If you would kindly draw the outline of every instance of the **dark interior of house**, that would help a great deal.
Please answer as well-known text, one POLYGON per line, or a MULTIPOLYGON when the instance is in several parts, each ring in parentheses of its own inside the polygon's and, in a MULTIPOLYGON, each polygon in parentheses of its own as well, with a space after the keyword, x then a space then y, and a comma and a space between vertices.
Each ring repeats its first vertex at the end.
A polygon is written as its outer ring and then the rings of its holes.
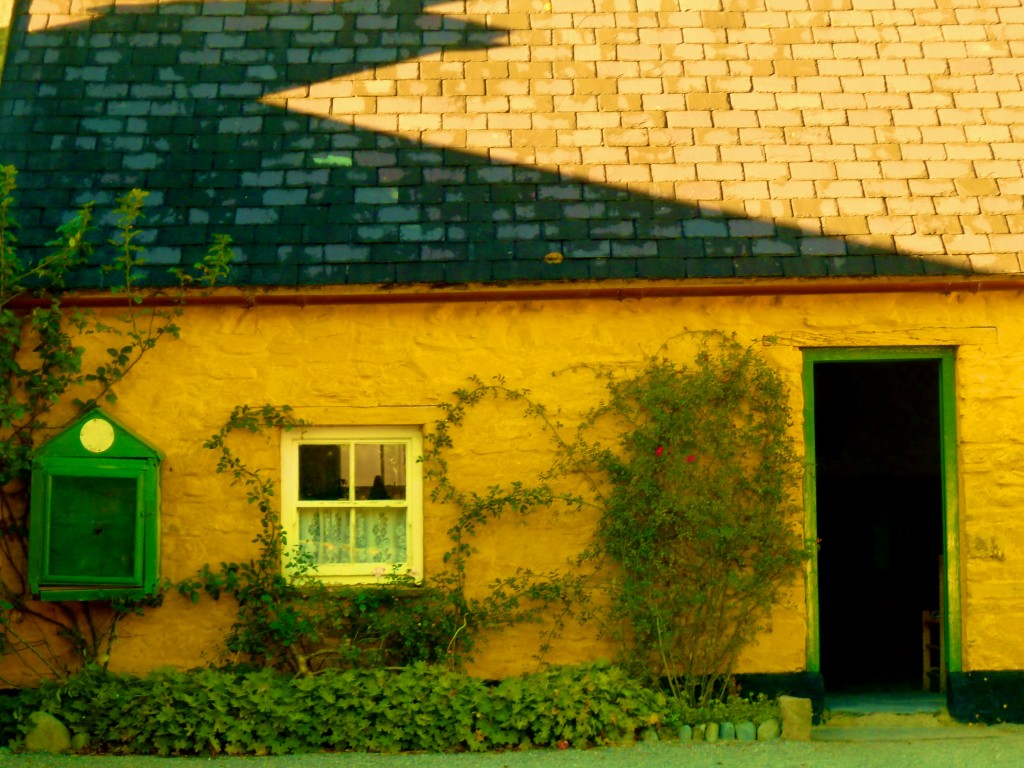
MULTIPOLYGON (((924 611, 934 620, 940 608, 940 573, 943 545, 939 383, 939 361, 932 360, 868 362, 821 362, 814 367, 817 498, 821 670, 828 692, 923 690, 929 669, 926 633, 931 629, 934 645, 938 644, 939 622, 925 620, 924 611)), ((938 649, 930 655, 936 666, 938 649)))

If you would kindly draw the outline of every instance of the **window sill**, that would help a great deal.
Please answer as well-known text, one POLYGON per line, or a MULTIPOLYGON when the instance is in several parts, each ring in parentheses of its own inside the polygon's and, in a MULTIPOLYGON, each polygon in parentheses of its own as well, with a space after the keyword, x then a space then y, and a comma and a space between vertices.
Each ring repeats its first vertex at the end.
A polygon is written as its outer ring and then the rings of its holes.
MULTIPOLYGON (((430 593, 431 589, 422 584, 414 585, 390 585, 383 583, 366 582, 368 583, 338 584, 323 584, 324 588, 328 594, 338 597, 347 597, 359 592, 369 591, 378 592, 386 592, 393 596, 403 598, 420 598, 430 593)), ((311 592, 306 588, 299 588, 304 593, 311 592)))

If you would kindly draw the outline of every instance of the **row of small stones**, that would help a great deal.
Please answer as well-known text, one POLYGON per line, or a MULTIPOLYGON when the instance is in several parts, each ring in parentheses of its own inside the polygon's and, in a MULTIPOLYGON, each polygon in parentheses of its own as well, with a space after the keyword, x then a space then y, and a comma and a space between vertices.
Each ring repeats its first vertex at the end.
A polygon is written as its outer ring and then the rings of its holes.
MULTIPOLYGON (((779 738, 781 734, 781 726, 777 719, 771 718, 756 726, 753 722, 747 721, 734 724, 730 722, 701 724, 694 726, 682 725, 676 735, 682 741, 706 742, 711 743, 722 741, 767 741, 779 738)), ((659 739, 657 733, 652 730, 644 734, 644 741, 654 741, 659 739)))

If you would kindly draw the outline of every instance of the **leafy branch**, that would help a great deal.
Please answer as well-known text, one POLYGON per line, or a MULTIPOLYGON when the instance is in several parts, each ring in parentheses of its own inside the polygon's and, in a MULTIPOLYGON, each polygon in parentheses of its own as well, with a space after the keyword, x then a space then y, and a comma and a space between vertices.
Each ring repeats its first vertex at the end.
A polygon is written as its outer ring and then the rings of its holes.
MULTIPOLYGON (((179 585, 179 591, 195 603, 204 593, 217 600, 224 593, 234 598, 239 609, 224 644, 232 662, 286 669, 297 675, 313 675, 331 667, 402 666, 424 661, 456 668, 468 657, 481 632, 527 621, 538 622, 551 606, 573 607, 583 594, 577 579, 560 574, 537 574, 526 568, 492 582, 483 597, 468 598, 466 562, 473 550, 469 541, 482 527, 511 509, 522 515, 560 500, 572 505, 573 497, 555 495, 548 489, 516 483, 505 489, 495 486, 483 494, 460 492, 448 476, 443 446, 451 444, 451 427, 457 425, 466 406, 453 405, 426 438, 425 475, 436 483, 430 494, 433 502, 459 504, 462 512, 448 533, 453 545, 442 559, 442 567, 418 585, 412 575, 392 569, 373 584, 327 588, 317 579, 315 565, 302 551, 288 548, 275 500, 276 484, 257 470, 250 469, 229 444, 229 436, 236 431, 255 433, 293 428, 303 423, 293 417, 288 406, 236 407, 226 423, 204 446, 218 453, 217 470, 242 487, 248 503, 257 507, 261 529, 254 540, 259 548, 257 556, 247 562, 204 566, 194 578, 179 585)), ((552 632, 562 628, 556 617, 552 632)))
POLYGON ((112 277, 111 291, 125 298, 124 312, 111 320, 102 320, 90 310, 68 308, 63 301, 65 283, 76 268, 97 259, 94 244, 94 205, 88 202, 60 226, 44 252, 29 260, 19 253, 15 213, 16 169, 0 165, 0 560, 0 654, 13 654, 39 675, 61 677, 70 666, 107 659, 121 618, 141 610, 142 603, 37 603, 28 595, 26 573, 30 478, 33 450, 45 435, 66 425, 100 401, 116 402, 115 387, 163 337, 176 338, 181 331, 175 321, 183 311, 185 288, 208 288, 225 275, 232 256, 229 239, 220 236, 188 275, 177 269, 179 304, 168 312, 145 307, 138 275, 145 260, 139 238, 146 193, 135 189, 117 200, 115 236, 105 243, 112 251, 102 269, 112 277), (11 309, 16 298, 35 295, 49 303, 29 310, 11 309), (84 343, 87 336, 110 340, 96 362, 84 343), (55 425, 48 421, 57 406, 65 413, 73 405, 72 416, 55 425))
POLYGON ((701 707, 728 694, 735 660, 761 629, 773 605, 808 554, 806 547, 792 528, 799 465, 793 448, 788 395, 783 379, 757 353, 723 332, 681 335, 696 343, 690 363, 676 363, 668 354, 669 342, 623 378, 584 364, 606 383, 606 399, 586 412, 571 439, 563 436, 564 428, 524 390, 510 389, 501 377, 488 384, 474 377, 470 387, 458 390, 428 441, 426 475, 434 481, 432 500, 458 510, 458 521, 449 533, 455 545, 445 556, 457 581, 465 579, 465 560, 473 551, 469 538, 483 525, 512 510, 522 513, 559 503, 577 511, 587 506, 600 512, 594 538, 575 564, 593 570, 588 579, 573 571, 571 581, 548 580, 580 590, 573 605, 584 605, 586 590, 604 589, 603 632, 620 647, 620 662, 634 673, 666 681, 679 702, 701 707), (453 428, 463 426, 468 411, 489 397, 523 406, 523 417, 537 419, 555 448, 551 464, 534 486, 517 481, 479 493, 458 490, 444 453, 454 448, 453 428), (590 497, 555 492, 553 483, 569 477, 583 479, 590 497))

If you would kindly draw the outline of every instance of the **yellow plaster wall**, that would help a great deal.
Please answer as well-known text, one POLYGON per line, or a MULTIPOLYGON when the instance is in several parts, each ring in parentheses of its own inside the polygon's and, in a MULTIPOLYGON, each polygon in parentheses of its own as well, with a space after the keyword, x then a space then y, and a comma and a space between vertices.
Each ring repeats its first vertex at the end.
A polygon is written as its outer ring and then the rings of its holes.
MULTIPOLYGON (((1024 323, 1016 293, 942 295, 937 293, 841 296, 705 298, 351 306, 229 308, 192 306, 182 319, 183 338, 162 343, 129 376, 111 413, 163 451, 162 573, 174 581, 189 576, 203 564, 250 557, 258 518, 239 492, 214 472, 215 456, 201 446, 237 404, 292 404, 298 415, 321 424, 428 423, 437 417, 436 406, 471 376, 504 375, 512 386, 529 388, 538 400, 562 411, 568 423, 600 394, 600 384, 589 374, 565 371, 574 362, 616 367, 632 364, 684 330, 726 329, 750 341, 776 336, 762 351, 791 383, 795 435, 801 435, 801 346, 957 345, 957 394, 961 507, 963 648, 964 669, 1024 668, 1024 560, 1020 555, 1024 541, 1024 402, 1019 395, 1020 370, 1024 369, 1024 323)), ((170 594, 161 608, 124 622, 112 658, 113 669, 136 672, 167 665, 190 667, 212 658, 232 616, 230 601, 192 605, 170 594)), ((526 477, 542 464, 544 442, 514 408, 486 406, 458 436, 453 461, 459 482, 475 488, 526 477)), ((520 563, 540 570, 558 566, 587 540, 587 518, 538 516, 526 526, 487 530, 479 539, 472 574, 483 580, 507 574, 520 563)), ((742 656, 742 671, 790 671, 805 667, 807 630, 804 586, 798 582, 772 614, 770 630, 742 656)), ((537 629, 529 628, 496 638, 478 655, 475 671, 492 677, 533 668, 537 629)), ((571 628, 549 659, 563 661, 611 655, 588 628, 571 628)), ((451 513, 426 503, 426 570, 438 568, 451 513)), ((235 444, 250 463, 274 471, 278 463, 277 435, 246 436, 235 444)))

